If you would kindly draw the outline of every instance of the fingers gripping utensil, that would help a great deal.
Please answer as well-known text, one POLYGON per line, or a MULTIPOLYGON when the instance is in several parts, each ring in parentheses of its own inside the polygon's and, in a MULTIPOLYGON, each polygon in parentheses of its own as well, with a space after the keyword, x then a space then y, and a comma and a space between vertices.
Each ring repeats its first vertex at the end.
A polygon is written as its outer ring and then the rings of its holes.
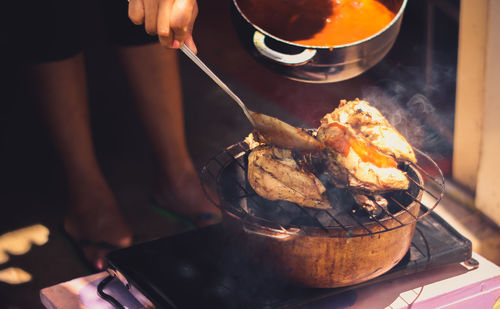
POLYGON ((324 145, 303 130, 290 125, 276 118, 249 110, 240 98, 230 90, 230 88, 211 71, 198 56, 191 51, 186 45, 182 45, 180 49, 183 51, 185 55, 189 58, 232 98, 240 107, 252 125, 264 139, 268 143, 281 147, 304 151, 318 151, 324 148, 324 145))

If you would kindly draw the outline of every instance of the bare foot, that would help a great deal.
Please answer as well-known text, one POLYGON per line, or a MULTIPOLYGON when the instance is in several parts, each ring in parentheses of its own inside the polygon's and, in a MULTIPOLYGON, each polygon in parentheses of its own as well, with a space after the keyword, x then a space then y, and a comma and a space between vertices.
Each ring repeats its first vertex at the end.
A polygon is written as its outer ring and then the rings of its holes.
POLYGON ((161 206, 168 210, 169 209, 179 214, 187 216, 191 219, 196 226, 201 227, 211 225, 220 222, 221 212, 207 197, 201 186, 200 180, 196 172, 193 170, 180 173, 173 179, 169 181, 164 181, 160 187, 159 192, 155 197, 157 203, 161 206))
POLYGON ((119 210, 115 199, 111 192, 107 186, 101 187, 93 188, 85 194, 78 194, 79 196, 73 198, 72 206, 64 220, 64 229, 73 239, 76 243, 81 245, 81 248, 86 258, 92 265, 98 269, 103 269, 105 266, 105 256, 114 248, 122 248, 130 246, 132 242, 132 232, 119 210))

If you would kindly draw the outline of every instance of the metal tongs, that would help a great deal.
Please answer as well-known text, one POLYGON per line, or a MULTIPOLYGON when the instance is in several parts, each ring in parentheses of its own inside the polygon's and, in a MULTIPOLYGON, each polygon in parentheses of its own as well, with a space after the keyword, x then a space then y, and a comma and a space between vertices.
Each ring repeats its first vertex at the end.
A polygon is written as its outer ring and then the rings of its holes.
POLYGON ((249 110, 240 98, 230 90, 228 86, 217 77, 187 46, 183 44, 180 48, 184 53, 188 57, 196 64, 238 104, 254 128, 263 138, 265 142, 279 147, 303 151, 319 151, 324 148, 324 145, 303 130, 290 125, 276 118, 249 110))

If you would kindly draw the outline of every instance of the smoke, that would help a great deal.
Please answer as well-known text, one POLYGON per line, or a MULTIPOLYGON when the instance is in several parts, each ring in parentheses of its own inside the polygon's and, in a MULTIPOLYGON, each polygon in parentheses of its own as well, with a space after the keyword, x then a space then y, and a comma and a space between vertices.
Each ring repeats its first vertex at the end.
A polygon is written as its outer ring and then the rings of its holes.
POLYGON ((422 124, 416 119, 412 117, 410 110, 400 103, 402 100, 404 87, 399 83, 395 83, 389 88, 393 91, 388 91, 376 86, 364 89, 363 92, 363 99, 367 100, 374 106, 380 110, 381 112, 388 120, 401 134, 407 138, 409 142, 417 147, 421 146, 421 142, 423 137, 422 128, 422 124))
POLYGON ((452 152, 453 134, 452 129, 453 119, 453 115, 439 110, 435 106, 427 96, 419 92, 411 94, 411 90, 402 83, 395 81, 386 81, 382 88, 378 86, 368 88, 363 91, 363 98, 379 109, 388 120, 413 146, 426 152, 438 154, 448 154, 452 152))
POLYGON ((411 97, 410 99, 406 104, 407 107, 410 112, 419 114, 420 115, 431 115, 435 113, 436 109, 430 102, 427 97, 422 94, 418 93, 411 97))

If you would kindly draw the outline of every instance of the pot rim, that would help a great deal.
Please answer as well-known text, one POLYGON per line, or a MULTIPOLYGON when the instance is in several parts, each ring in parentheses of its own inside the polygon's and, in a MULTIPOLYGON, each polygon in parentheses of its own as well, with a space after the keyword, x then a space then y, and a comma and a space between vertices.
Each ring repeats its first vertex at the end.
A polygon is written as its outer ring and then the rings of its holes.
POLYGON ((408 0, 403 0, 399 9, 397 13, 393 19, 384 28, 372 35, 368 37, 361 40, 346 44, 339 45, 325 46, 317 46, 311 45, 299 44, 289 41, 282 39, 268 32, 255 24, 249 20, 247 16, 243 13, 238 4, 236 0, 232 0, 233 4, 238 11, 239 14, 253 27, 260 32, 280 42, 298 47, 306 48, 311 49, 329 50, 341 48, 345 48, 363 44, 364 43, 378 36, 394 25, 402 16, 408 0))

